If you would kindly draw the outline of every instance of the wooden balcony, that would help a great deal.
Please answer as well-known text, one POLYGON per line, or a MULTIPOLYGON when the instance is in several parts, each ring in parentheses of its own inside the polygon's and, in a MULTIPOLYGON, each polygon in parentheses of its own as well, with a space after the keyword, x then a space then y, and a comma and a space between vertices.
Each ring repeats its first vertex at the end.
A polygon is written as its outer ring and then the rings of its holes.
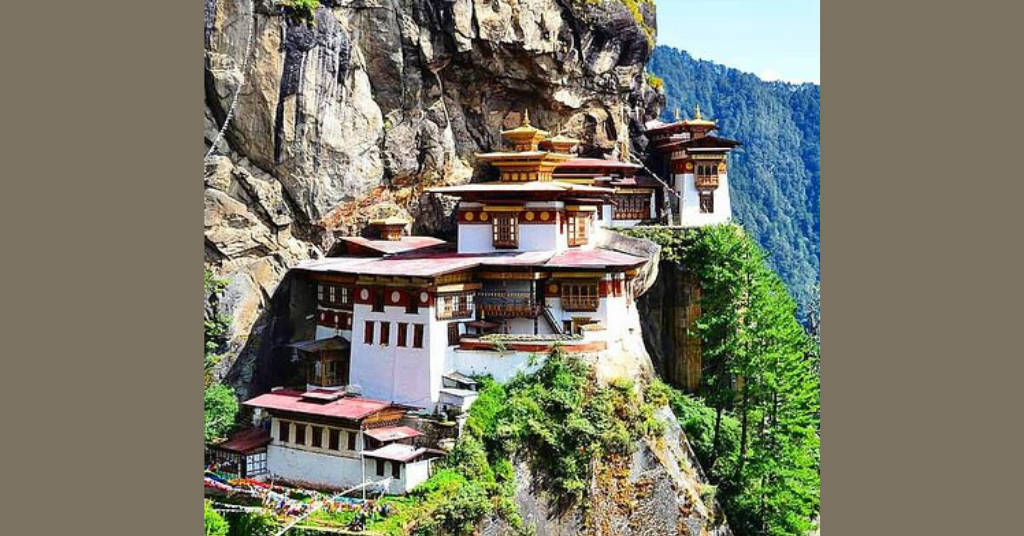
POLYGON ((563 310, 573 312, 581 312, 585 311, 592 312, 598 310, 600 300, 598 296, 578 297, 573 297, 563 296, 561 302, 563 310))
POLYGON ((695 177, 695 184, 697 188, 709 189, 713 189, 719 187, 719 178, 716 174, 715 176, 699 176, 695 177))
POLYGON ((531 292, 507 290, 494 290, 484 289, 478 293, 476 306, 485 318, 533 318, 541 314, 541 307, 531 292))
POLYGON ((443 309, 439 311, 437 316, 439 320, 468 319, 474 317, 474 310, 471 308, 463 308, 461 309, 443 309))
POLYGON ((533 318, 538 316, 541 312, 539 305, 531 301, 526 302, 481 304, 479 308, 486 318, 533 318))

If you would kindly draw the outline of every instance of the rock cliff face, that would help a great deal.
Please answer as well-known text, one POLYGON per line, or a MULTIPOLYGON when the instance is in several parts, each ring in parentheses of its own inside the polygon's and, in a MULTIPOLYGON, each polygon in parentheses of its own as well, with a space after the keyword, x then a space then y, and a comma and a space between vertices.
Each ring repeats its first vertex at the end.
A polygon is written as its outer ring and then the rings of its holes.
MULTIPOLYGON (((516 499, 526 525, 533 528, 536 536, 596 536, 600 535, 641 536, 681 535, 688 536, 732 536, 731 532, 714 498, 714 494, 674 415, 666 407, 656 416, 665 423, 665 435, 657 440, 642 440, 630 458, 602 461, 597 464, 590 487, 590 503, 587 509, 573 508, 564 511, 537 485, 542 479, 531 471, 530 464, 521 459, 515 466, 518 487, 516 499)), ((487 520, 481 529, 482 536, 514 536, 516 532, 500 520, 487 520)))
POLYGON ((452 232, 451 207, 421 193, 429 186, 483 179, 488 169, 474 169, 474 153, 500 148, 499 130, 519 123, 521 111, 528 109, 534 124, 581 138, 585 154, 643 152, 642 123, 658 115, 665 99, 647 85, 644 66, 651 53, 655 16, 653 2, 609 0, 321 0, 321 6, 308 13, 291 12, 274 0, 206 0, 205 21, 205 152, 217 141, 205 167, 205 245, 207 266, 231 281, 223 303, 232 318, 232 354, 241 354, 241 360, 225 359, 224 371, 252 361, 256 348, 247 342, 267 329, 261 320, 283 275, 296 261, 321 255, 333 243, 333 232, 358 233, 367 219, 387 215, 410 216, 417 232, 445 235, 452 232), (230 113, 222 139, 217 136, 230 113))

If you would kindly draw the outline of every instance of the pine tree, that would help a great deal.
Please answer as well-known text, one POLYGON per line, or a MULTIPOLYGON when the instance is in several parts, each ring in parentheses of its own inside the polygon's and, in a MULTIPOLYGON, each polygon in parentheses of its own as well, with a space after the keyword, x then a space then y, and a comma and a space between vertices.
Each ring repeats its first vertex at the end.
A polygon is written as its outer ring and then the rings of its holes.
POLYGON ((804 534, 811 528, 811 519, 819 507, 820 478, 818 472, 820 445, 818 434, 819 381, 815 366, 813 341, 797 319, 797 307, 779 276, 768 267, 763 250, 735 224, 703 228, 693 233, 683 261, 700 280, 702 314, 698 327, 705 362, 703 395, 716 412, 711 474, 719 479, 730 522, 737 534, 804 534), (721 452, 720 438, 722 418, 725 414, 733 414, 740 422, 740 436, 736 453, 721 452), (719 462, 722 454, 731 457, 727 465, 719 462))

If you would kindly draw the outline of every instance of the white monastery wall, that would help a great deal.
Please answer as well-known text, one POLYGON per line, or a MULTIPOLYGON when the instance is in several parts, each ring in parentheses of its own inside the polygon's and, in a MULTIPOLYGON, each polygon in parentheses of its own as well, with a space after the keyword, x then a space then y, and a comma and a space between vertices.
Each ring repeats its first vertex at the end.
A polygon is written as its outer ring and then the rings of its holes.
POLYGON ((491 375, 496 381, 504 383, 512 379, 517 372, 529 373, 538 369, 543 362, 545 354, 541 353, 517 352, 512 351, 504 352, 455 349, 452 354, 452 368, 466 375, 491 375), (536 361, 531 366, 531 361, 536 361))
POLYGON ((297 482, 340 488, 348 488, 359 484, 362 480, 362 465, 358 457, 351 458, 320 453, 312 450, 303 450, 277 444, 270 444, 267 450, 268 471, 271 475, 297 482))
POLYGON ((685 227, 695 227, 725 223, 731 220, 731 206, 727 174, 723 173, 719 175, 719 187, 714 190, 714 213, 705 214, 700 212, 699 195, 696 187, 694 174, 676 174, 676 181, 677 187, 681 186, 682 199, 680 203, 680 224, 685 227))
POLYGON ((430 327, 433 308, 421 308, 417 314, 407 314, 404 307, 385 306, 385 312, 372 312, 372 306, 365 304, 355 304, 354 309, 350 373, 350 383, 361 387, 364 397, 417 405, 430 405, 431 401, 436 399, 436 387, 431 384, 439 382, 440 373, 436 374, 438 380, 434 383, 430 357, 431 343, 438 337, 430 327), (414 331, 411 324, 424 324, 424 337, 423 348, 412 348, 414 331), (407 323, 407 348, 397 347, 398 322, 407 323), (386 346, 380 344, 381 321, 391 322, 388 342, 386 346), (368 320, 375 323, 372 344, 365 344, 365 324, 368 320))
POLYGON ((377 460, 373 458, 365 458, 366 479, 374 481, 391 478, 387 494, 396 495, 405 494, 429 478, 430 460, 425 460, 404 464, 399 463, 400 469, 399 478, 393 478, 392 467, 396 462, 384 459, 384 476, 377 475, 377 460))

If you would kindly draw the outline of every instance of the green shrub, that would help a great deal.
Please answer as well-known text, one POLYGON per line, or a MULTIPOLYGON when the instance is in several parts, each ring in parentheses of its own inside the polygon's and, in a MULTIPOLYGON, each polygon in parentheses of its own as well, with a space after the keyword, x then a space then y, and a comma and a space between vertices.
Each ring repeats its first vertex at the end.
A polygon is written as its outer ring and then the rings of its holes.
POLYGON ((247 512, 243 513, 233 513, 229 514, 231 521, 228 536, 273 536, 278 530, 278 522, 273 514, 266 512, 247 512))
POLYGON ((418 536, 431 536, 439 534, 449 534, 457 536, 473 534, 477 522, 485 515, 492 511, 493 505, 484 486, 478 482, 468 482, 458 487, 454 494, 436 506, 429 518, 418 525, 414 533, 418 536))
POLYGON ((204 500, 204 514, 205 536, 227 536, 229 529, 228 522, 217 512, 212 508, 212 504, 210 500, 204 500))
POLYGON ((649 86, 658 91, 663 90, 665 85, 664 79, 652 73, 648 72, 647 75, 647 82, 649 86))
POLYGON ((298 23, 315 24, 315 12, 321 5, 319 0, 281 0, 279 4, 281 6, 284 13, 291 17, 294 22, 298 23))
POLYGON ((234 426, 239 409, 239 405, 233 389, 226 385, 218 383, 207 387, 204 392, 204 426, 205 440, 210 441, 224 437, 234 426))

